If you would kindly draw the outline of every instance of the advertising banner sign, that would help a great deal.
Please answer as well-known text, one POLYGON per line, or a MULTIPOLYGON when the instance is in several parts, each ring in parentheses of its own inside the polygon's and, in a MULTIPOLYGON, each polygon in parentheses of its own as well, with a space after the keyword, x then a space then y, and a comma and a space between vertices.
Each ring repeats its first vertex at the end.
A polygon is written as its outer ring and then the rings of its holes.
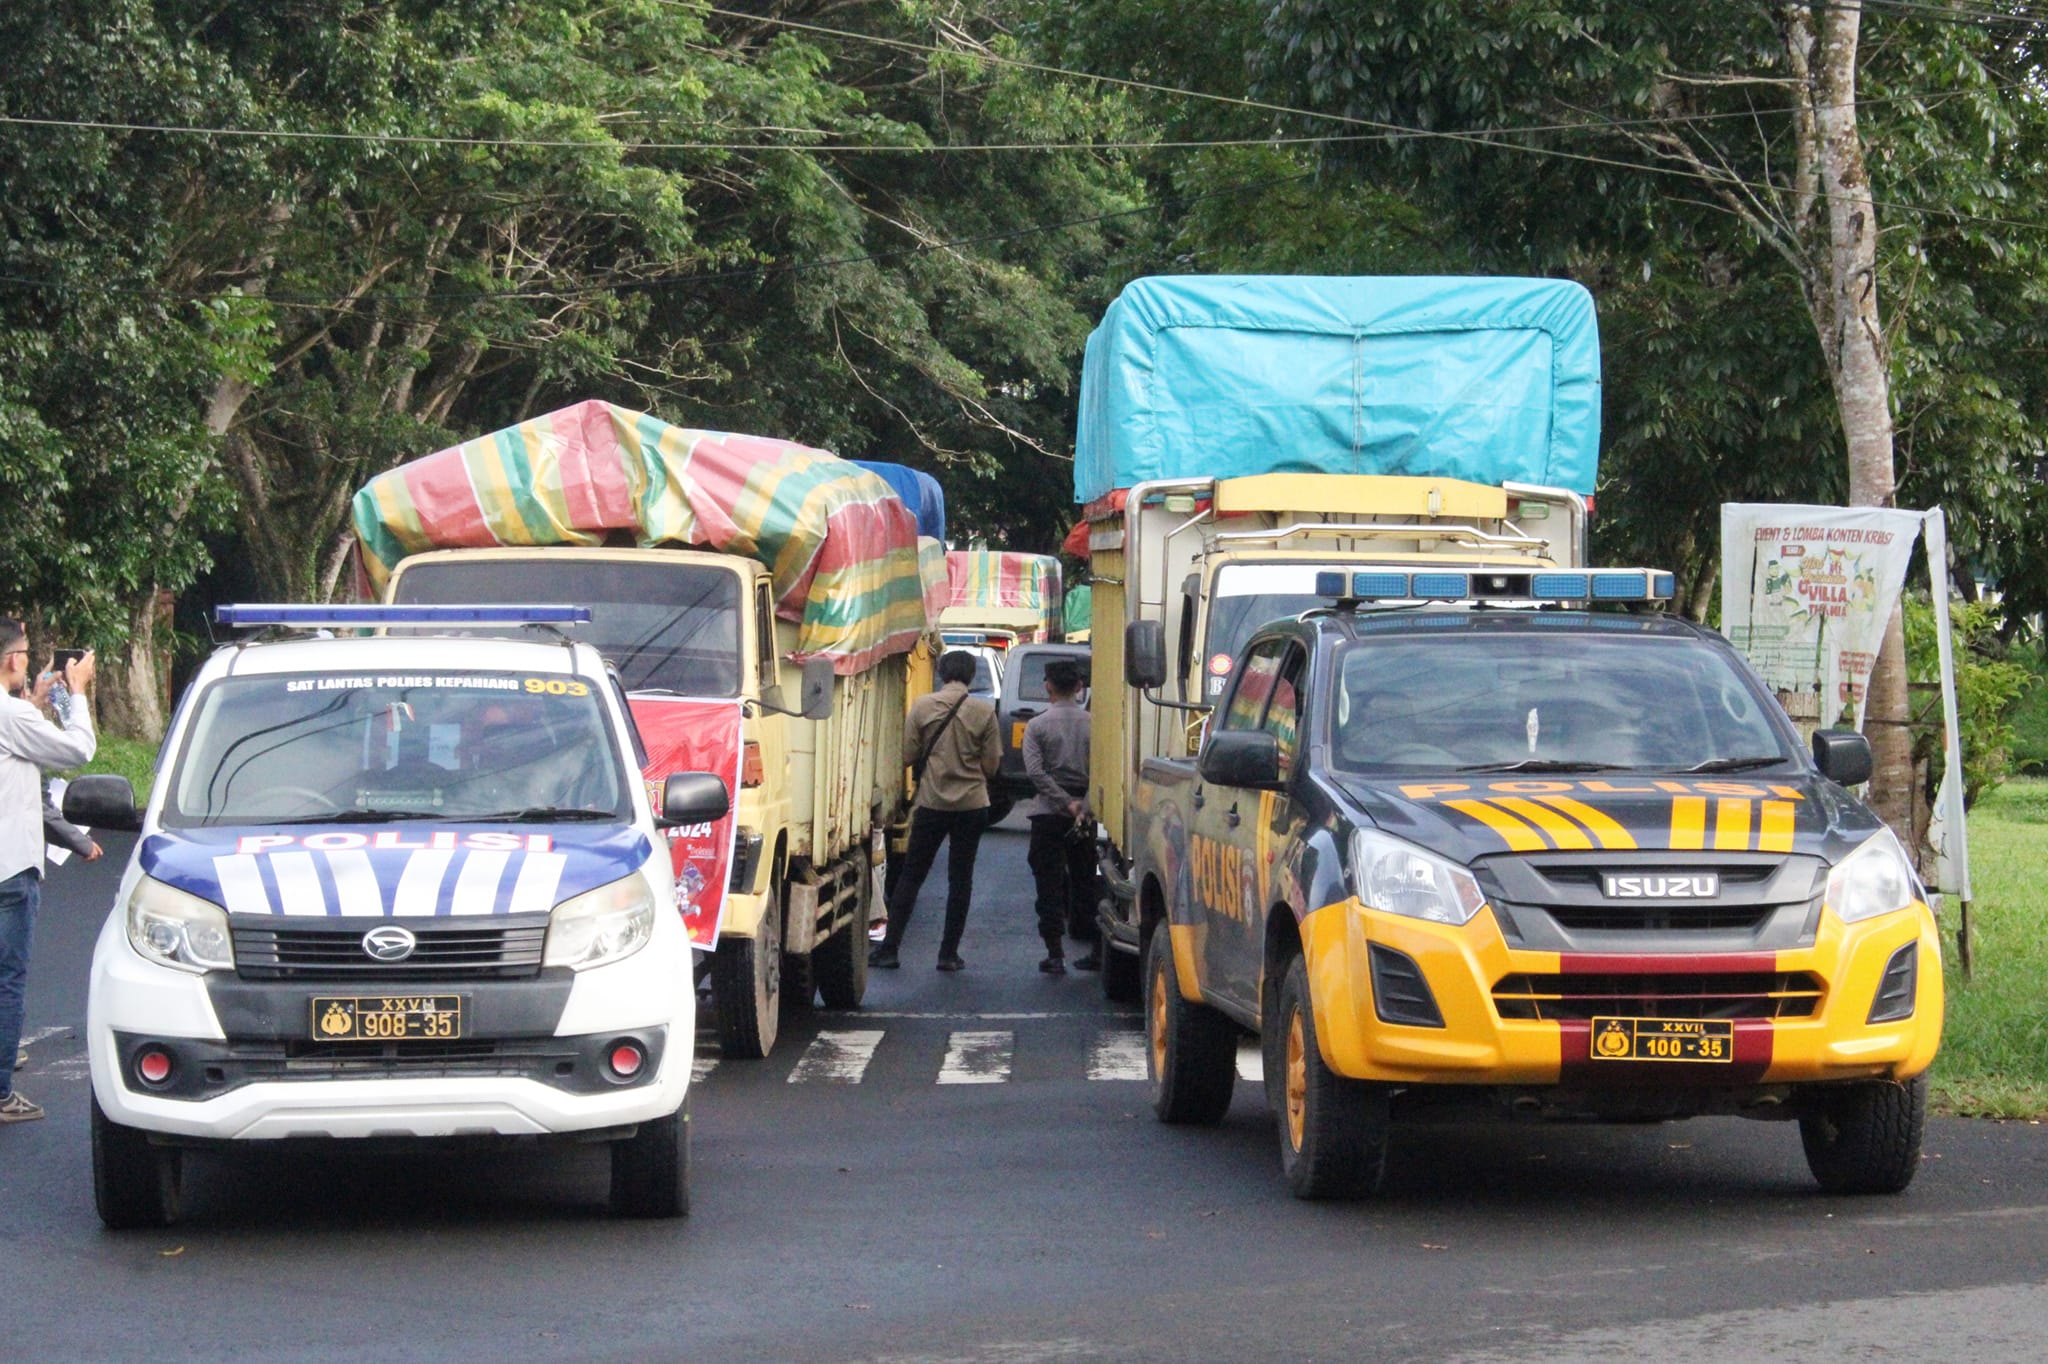
POLYGON ((727 699, 684 699, 636 694, 629 697, 633 717, 648 753, 643 773, 649 785, 650 801, 659 812, 662 783, 674 772, 710 772, 724 780, 733 805, 724 818, 705 824, 667 829, 678 900, 692 946, 705 950, 716 947, 731 870, 737 823, 742 753, 742 714, 739 702, 727 699))
MULTIPOLYGON (((1889 619, 1896 606, 1923 517, 1912 511, 1791 505, 1723 504, 1723 631, 1777 692, 1817 699, 1811 715, 1824 728, 1845 718, 1861 729, 1868 681, 1889 619)), ((1787 704, 1796 716, 1802 707, 1787 704)))

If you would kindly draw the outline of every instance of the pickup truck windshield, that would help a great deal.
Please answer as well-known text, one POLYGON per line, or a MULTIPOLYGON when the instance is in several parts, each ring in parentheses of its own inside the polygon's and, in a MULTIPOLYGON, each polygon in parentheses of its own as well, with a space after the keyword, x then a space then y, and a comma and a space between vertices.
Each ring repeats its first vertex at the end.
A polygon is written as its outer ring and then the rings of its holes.
POLYGON ((1366 638, 1345 647, 1337 662, 1330 717, 1335 765, 1357 771, 1582 770, 1686 771, 1707 764, 1770 766, 1796 759, 1766 713, 1767 701, 1721 652, 1696 639, 1557 629, 1480 631, 1454 628, 1366 638))
POLYGON ((574 637, 592 644, 617 668, 627 691, 663 690, 686 696, 733 696, 740 688, 740 583, 735 573, 700 564, 542 554, 531 558, 488 556, 465 560, 430 561, 406 567, 395 580, 394 601, 407 604, 532 603, 582 605, 592 610, 591 624, 577 629, 574 637))
POLYGON ((162 821, 169 827, 290 823, 365 823, 402 820, 474 822, 543 818, 630 820, 630 789, 595 686, 584 679, 516 674, 404 675, 271 674, 223 678, 203 692, 181 747, 162 821))

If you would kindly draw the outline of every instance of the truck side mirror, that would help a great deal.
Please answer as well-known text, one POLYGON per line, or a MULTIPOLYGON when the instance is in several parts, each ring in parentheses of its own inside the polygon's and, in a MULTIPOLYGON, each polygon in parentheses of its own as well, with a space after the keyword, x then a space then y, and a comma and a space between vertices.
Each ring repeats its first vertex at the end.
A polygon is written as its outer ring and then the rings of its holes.
POLYGON ((807 720, 822 720, 832 715, 835 672, 831 659, 815 655, 804 663, 801 674, 799 714, 807 720))
POLYGON ((1822 775, 1843 786, 1853 786, 1870 780, 1873 769, 1873 758, 1868 738, 1853 729, 1825 729, 1815 731, 1812 736, 1812 749, 1815 761, 1822 775))
POLYGON ((1132 621, 1126 626, 1124 642, 1124 668, 1126 684, 1143 690, 1157 689, 1168 680, 1163 623, 1155 620, 1132 621))
POLYGON ((661 827, 708 823, 724 817, 730 810, 730 798, 724 781, 714 774, 699 772, 671 773, 664 781, 660 816, 656 823, 661 827))
POLYGON ((140 829, 141 821, 135 802, 132 785, 127 777, 114 774, 96 774, 76 778, 67 785, 62 804, 62 815, 68 822, 90 828, 102 828, 114 831, 134 832, 140 829))
POLYGON ((1272 733, 1261 730, 1222 730, 1212 732, 1201 754, 1199 765, 1202 778, 1216 785, 1255 788, 1275 788, 1280 782, 1278 741, 1272 733))

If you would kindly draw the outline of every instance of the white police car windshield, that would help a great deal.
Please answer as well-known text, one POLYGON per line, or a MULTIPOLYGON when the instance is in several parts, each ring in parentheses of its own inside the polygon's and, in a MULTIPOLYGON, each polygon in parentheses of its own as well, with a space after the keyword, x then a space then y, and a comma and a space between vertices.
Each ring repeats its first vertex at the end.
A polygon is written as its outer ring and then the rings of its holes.
POLYGON ((522 817, 630 819, 630 785, 592 683, 578 678, 489 672, 452 674, 278 674, 223 678, 203 693, 176 768, 162 823, 173 826, 423 819, 472 822, 522 817))

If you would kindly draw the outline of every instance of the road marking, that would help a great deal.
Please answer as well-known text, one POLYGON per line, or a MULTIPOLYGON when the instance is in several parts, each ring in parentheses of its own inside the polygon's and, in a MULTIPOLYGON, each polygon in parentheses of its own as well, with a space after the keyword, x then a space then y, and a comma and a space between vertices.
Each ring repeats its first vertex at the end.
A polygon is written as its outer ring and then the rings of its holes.
POLYGON ((702 1082, 717 1068, 720 1058, 715 1055, 698 1055, 693 1058, 691 1075, 692 1083, 702 1082))
POLYGON ((1239 1078, 1251 1083, 1262 1083, 1264 1078, 1262 1050, 1258 1038, 1248 1037, 1240 1040, 1236 1055, 1236 1071, 1239 1078))
POLYGON ((1089 1080, 1143 1080, 1147 1078, 1146 1038, 1142 1032, 1124 1031, 1103 1034, 1096 1040, 1090 1055, 1088 1074, 1089 1080))
POLYGON ((789 1076, 789 1083, 812 1082, 859 1084, 864 1072, 884 1034, 882 1030, 850 1030, 819 1033, 789 1076))
POLYGON ((957 1031, 950 1035, 948 1050, 937 1077, 937 1084, 982 1084, 1001 1083, 1009 1080, 1015 1037, 1014 1031, 957 1031))
POLYGON ((20 1040, 20 1046, 26 1048, 51 1037, 55 1036, 68 1030, 67 1025, 53 1025, 43 1027, 25 1035, 20 1040))

